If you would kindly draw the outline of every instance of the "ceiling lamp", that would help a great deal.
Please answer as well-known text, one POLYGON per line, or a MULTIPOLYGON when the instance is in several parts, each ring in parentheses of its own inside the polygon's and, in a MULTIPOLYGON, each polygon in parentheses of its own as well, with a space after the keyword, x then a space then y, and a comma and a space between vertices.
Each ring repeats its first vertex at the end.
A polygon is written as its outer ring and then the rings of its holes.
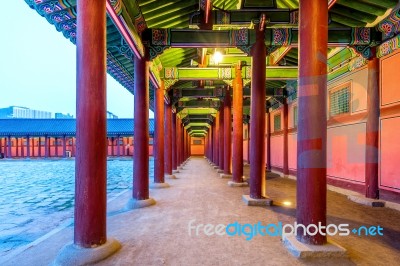
POLYGON ((222 56, 223 57, 221 52, 219 51, 215 51, 213 55, 213 60, 215 64, 219 64, 222 60, 222 56))

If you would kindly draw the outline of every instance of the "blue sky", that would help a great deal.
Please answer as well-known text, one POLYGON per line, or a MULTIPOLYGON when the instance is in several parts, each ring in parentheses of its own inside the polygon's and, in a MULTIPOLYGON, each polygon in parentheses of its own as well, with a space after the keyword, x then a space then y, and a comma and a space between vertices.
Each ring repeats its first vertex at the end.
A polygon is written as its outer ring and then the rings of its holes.
MULTIPOLYGON (((7 107, 11 105, 23 106, 33 109, 49 111, 53 113, 57 112, 68 113, 75 115, 76 77, 76 47, 42 17, 22 0, 8 1, 7 11, 0 16, 0 24, 2 28, 3 35, 0 45, 0 108, 7 107)), ((121 118, 133 118, 133 95, 114 80, 111 76, 107 75, 107 109, 121 118)))

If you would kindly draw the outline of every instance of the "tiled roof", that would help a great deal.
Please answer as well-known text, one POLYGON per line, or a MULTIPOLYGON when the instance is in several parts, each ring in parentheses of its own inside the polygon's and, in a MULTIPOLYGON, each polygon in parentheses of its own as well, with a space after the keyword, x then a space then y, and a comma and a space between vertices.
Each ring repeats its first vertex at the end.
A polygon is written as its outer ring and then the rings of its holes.
MULTIPOLYGON (((0 119, 0 136, 46 136, 44 135, 53 136, 75 136, 76 132, 76 119, 0 119)), ((124 136, 133 136, 134 126, 134 119, 107 119, 107 136, 114 136, 119 135, 124 136)), ((154 120, 149 118, 149 131, 150 135, 154 135, 154 120)))

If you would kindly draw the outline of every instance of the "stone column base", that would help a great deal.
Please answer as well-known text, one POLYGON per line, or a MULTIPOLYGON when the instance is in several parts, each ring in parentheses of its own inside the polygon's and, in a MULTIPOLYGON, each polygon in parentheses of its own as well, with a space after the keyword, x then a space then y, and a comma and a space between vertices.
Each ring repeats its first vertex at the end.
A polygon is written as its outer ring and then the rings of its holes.
POLYGON ((166 173, 165 178, 172 179, 177 179, 176 176, 172 174, 172 175, 167 174, 166 173))
POLYGON ((53 262, 52 265, 57 266, 82 265, 93 264, 102 260, 110 256, 116 252, 121 248, 121 244, 116 240, 112 238, 108 238, 107 242, 100 246, 92 248, 84 248, 79 246, 72 243, 67 245, 62 248, 53 262))
POLYGON ((222 169, 217 169, 217 173, 223 173, 225 171, 222 169))
POLYGON ((228 181, 228 186, 233 187, 245 187, 249 186, 247 182, 239 182, 239 183, 232 181, 228 181))
POLYGON ((173 174, 178 173, 179 173, 179 170, 173 170, 172 172, 173 174))
POLYGON ((220 173, 220 178, 232 178, 232 175, 230 174, 226 174, 222 173, 221 175, 220 173))
POLYGON ((157 204, 156 203, 156 201, 152 198, 141 200, 137 200, 133 198, 131 198, 128 202, 124 209, 127 210, 137 209, 146 207, 157 204))
POLYGON ((315 245, 305 244, 296 239, 296 235, 283 235, 282 240, 284 245, 292 255, 298 258, 343 258, 347 257, 346 250, 334 242, 328 239, 328 243, 323 245, 315 245))
POLYGON ((215 169, 219 169, 219 166, 215 165, 212 167, 215 169))
POLYGON ((363 196, 353 195, 348 195, 348 199, 352 201, 360 204, 369 206, 374 207, 385 207, 385 201, 384 201, 377 199, 373 199, 367 198, 363 196))
POLYGON ((273 202, 272 199, 268 198, 256 199, 251 198, 250 195, 244 195, 243 194, 242 199, 248 207, 249 206, 271 206, 273 202))
POLYGON ((171 186, 167 183, 163 182, 164 183, 150 183, 149 188, 154 189, 170 188, 169 187, 171 186))

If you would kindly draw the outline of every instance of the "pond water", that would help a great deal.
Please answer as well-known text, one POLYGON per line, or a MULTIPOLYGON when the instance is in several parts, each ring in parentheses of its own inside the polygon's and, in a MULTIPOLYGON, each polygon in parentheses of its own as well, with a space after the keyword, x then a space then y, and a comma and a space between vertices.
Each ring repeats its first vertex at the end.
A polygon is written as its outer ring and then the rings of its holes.
MULTIPOLYGON (((64 222, 73 218, 74 208, 75 160, 0 160, 0 257, 19 247, 34 241, 52 230, 64 222)), ((111 199, 121 192, 132 188, 133 161, 129 159, 118 160, 114 159, 107 161, 107 198, 111 199)), ((150 169, 150 176, 153 176, 153 157, 149 159, 150 169)))

